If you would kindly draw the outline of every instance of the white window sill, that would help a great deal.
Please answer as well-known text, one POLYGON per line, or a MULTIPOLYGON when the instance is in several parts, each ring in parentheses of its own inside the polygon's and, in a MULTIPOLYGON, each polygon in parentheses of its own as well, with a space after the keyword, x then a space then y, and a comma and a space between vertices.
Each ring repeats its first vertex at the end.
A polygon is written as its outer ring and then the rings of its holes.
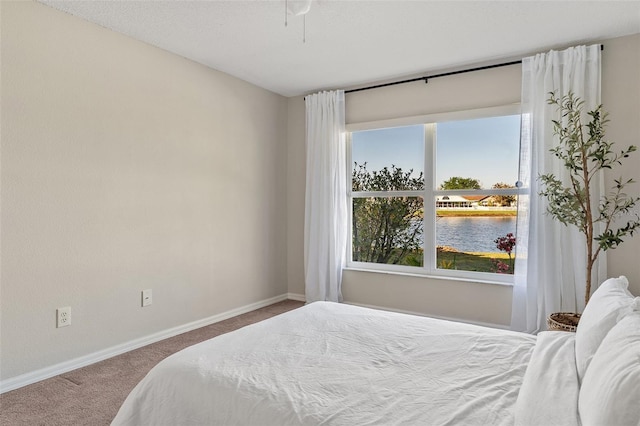
POLYGON ((513 283, 509 282, 505 282, 465 277, 458 277, 439 275, 434 275, 422 273, 414 273, 402 271, 394 271, 364 268, 348 266, 343 268, 343 271, 351 271, 373 273, 403 276, 418 278, 432 279, 436 280, 453 281, 471 283, 506 286, 513 287, 513 283))

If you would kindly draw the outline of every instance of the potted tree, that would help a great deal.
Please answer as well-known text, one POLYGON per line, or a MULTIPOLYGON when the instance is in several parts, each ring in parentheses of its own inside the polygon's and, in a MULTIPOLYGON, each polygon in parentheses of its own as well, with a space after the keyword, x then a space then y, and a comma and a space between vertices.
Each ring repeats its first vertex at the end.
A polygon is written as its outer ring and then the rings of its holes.
MULTIPOLYGON (((615 249, 622 243, 625 236, 632 235, 636 229, 640 227, 640 217, 632 212, 640 197, 627 195, 624 190, 634 180, 619 178, 614 180, 614 185, 597 200, 592 194, 591 185, 597 174, 604 169, 613 169, 638 148, 632 145, 620 151, 614 151, 612 142, 605 139, 605 127, 608 122, 607 113, 601 105, 583 115, 584 102, 572 93, 559 97, 552 92, 547 102, 552 105, 556 105, 560 116, 559 120, 553 120, 554 133, 558 138, 558 144, 550 150, 568 171, 568 179, 564 182, 551 173, 540 176, 541 186, 540 196, 545 196, 548 202, 547 213, 563 224, 576 226, 586 239, 586 278, 585 305, 589 301, 592 284, 592 269, 600 253, 609 249, 615 249), (631 218, 621 222, 617 220, 630 214, 631 218), (598 224, 603 227, 600 233, 597 228, 598 224), (582 122, 587 116, 589 120, 586 124, 582 122)), ((549 328, 575 331, 580 315, 576 313, 554 313, 548 319, 549 328)))

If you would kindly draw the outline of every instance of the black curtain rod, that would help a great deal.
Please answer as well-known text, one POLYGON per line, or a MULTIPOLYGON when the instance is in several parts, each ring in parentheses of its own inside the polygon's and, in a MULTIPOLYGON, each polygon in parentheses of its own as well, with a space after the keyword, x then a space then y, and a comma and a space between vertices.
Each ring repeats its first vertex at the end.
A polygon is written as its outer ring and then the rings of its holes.
POLYGON ((484 70, 501 67, 513 65, 523 63, 519 60, 510 62, 492 65, 473 68, 469 69, 461 70, 438 74, 427 76, 420 77, 398 81, 382 84, 360 88, 348 90, 345 91, 345 93, 350 93, 362 91, 396 85, 419 81, 423 81, 427 84, 429 79, 454 75, 484 70))
MULTIPOLYGON (((374 89, 390 86, 420 81, 427 83, 429 79, 454 75, 502 67, 514 65, 522 63, 522 60, 518 60, 509 62, 461 70, 437 74, 409 79, 377 85, 354 89, 346 90, 345 94, 374 89)), ((604 50, 604 46, 600 44, 601 50, 604 50)))

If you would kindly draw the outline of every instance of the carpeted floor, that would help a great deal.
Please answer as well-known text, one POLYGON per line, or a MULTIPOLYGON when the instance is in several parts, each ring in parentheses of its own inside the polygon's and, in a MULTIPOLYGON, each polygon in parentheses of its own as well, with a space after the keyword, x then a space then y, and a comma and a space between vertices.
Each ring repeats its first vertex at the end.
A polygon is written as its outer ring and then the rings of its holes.
POLYGON ((33 426, 38 425, 109 425, 126 397, 133 388, 159 361, 176 352, 191 345, 302 306, 302 302, 288 300, 164 340, 92 365, 76 370, 0 395, 0 425, 6 426, 23 425, 33 426))

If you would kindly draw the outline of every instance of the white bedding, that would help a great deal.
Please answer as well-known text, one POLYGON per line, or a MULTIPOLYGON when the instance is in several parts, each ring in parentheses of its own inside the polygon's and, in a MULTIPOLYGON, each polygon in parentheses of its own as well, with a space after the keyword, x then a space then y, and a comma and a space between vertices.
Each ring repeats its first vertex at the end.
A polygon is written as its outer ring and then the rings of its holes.
POLYGON ((391 425, 514 425, 515 405, 537 338, 531 335, 326 302, 316 302, 267 320, 192 346, 162 361, 131 392, 112 424, 117 425, 391 425))
POLYGON ((546 331, 538 334, 538 340, 526 372, 516 405, 516 426, 579 426, 578 402, 580 387, 575 358, 575 334, 561 331, 546 331))

